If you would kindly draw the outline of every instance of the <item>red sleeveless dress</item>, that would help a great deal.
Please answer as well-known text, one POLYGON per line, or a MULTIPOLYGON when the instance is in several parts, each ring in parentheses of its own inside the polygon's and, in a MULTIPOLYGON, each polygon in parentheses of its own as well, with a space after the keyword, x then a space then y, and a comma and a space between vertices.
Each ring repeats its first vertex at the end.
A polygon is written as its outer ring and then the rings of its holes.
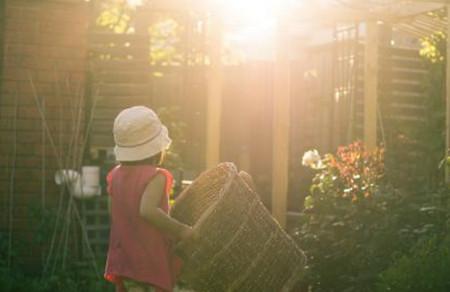
POLYGON ((105 274, 106 279, 116 284, 118 291, 124 291, 122 279, 126 278, 154 286, 159 291, 172 291, 175 282, 174 271, 176 261, 170 253, 170 243, 169 238, 139 215, 140 201, 146 187, 153 177, 159 172, 166 176, 166 196, 161 197, 160 208, 167 213, 169 209, 169 193, 173 180, 172 176, 167 170, 148 165, 141 165, 125 166, 121 165, 114 168, 107 176, 108 192, 111 197, 111 225, 109 245, 105 274))

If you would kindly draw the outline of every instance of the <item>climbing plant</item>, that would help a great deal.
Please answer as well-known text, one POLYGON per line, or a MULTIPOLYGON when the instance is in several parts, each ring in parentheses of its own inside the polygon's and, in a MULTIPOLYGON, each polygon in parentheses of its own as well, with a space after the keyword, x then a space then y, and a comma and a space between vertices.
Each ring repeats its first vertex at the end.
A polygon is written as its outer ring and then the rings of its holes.
MULTIPOLYGON (((424 67, 428 74, 424 74, 420 91, 423 95, 419 105, 423 110, 418 117, 421 121, 412 126, 410 122, 395 120, 390 121, 390 128, 394 131, 389 144, 386 159, 386 167, 392 181, 396 185, 414 190, 435 188, 442 184, 444 179, 445 159, 445 98, 446 62, 445 58, 447 35, 444 31, 436 31, 420 39, 421 47, 419 51, 424 67), (401 165, 408 165, 412 167, 398 167, 401 165)), ((447 12, 443 9, 428 13, 432 17, 442 21, 447 12)))
POLYGON ((130 6, 126 0, 104 0, 99 2, 99 11, 96 17, 95 22, 98 27, 104 28, 112 31, 116 33, 125 33, 130 32, 130 22, 135 10, 130 6))
MULTIPOLYGON (((439 63, 444 61, 445 59, 446 46, 445 45, 447 37, 447 33, 444 31, 436 31, 428 35, 420 38, 421 49, 419 50, 420 55, 432 63, 439 63)), ((443 21, 446 15, 446 9, 440 9, 432 12, 428 12, 427 15, 439 21, 443 21)))
MULTIPOLYGON (((200 14, 187 11, 183 14, 171 12, 164 12, 155 10, 149 16, 151 19, 148 24, 147 31, 149 38, 149 65, 156 66, 170 66, 191 65, 204 64, 205 60, 201 53, 198 42, 194 46, 194 42, 187 43, 187 33, 191 39, 203 33, 203 27, 204 23, 200 14), (188 25, 190 29, 188 32, 188 25)), ((117 33, 135 33, 136 7, 129 5, 130 0, 101 0, 95 22, 99 28, 117 33)), ((162 72, 156 72, 155 77, 162 77, 162 72)))

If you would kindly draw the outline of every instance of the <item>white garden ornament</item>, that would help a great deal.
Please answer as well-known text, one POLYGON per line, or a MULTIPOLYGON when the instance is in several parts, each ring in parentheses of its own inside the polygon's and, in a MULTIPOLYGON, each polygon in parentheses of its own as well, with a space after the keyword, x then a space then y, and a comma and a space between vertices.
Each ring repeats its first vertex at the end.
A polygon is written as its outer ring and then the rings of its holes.
POLYGON ((66 185, 68 188, 70 194, 74 197, 80 199, 84 199, 102 195, 101 194, 100 177, 100 170, 98 166, 83 166, 82 169, 81 174, 75 170, 70 169, 66 169, 58 170, 55 174, 55 183, 58 185, 66 185))
POLYGON ((313 168, 314 169, 320 169, 324 167, 324 165, 322 161, 322 159, 319 153, 316 149, 314 149, 305 152, 302 159, 302 165, 313 168))

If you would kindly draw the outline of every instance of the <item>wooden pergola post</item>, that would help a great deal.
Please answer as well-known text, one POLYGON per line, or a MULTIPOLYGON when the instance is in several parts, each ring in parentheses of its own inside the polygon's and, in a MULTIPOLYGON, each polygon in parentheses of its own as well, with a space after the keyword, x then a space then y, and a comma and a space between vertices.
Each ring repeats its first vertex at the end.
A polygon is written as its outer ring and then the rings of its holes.
POLYGON ((210 61, 207 79, 207 98, 206 139, 206 167, 211 168, 217 165, 220 160, 220 147, 221 125, 222 97, 222 81, 223 77, 221 56, 222 58, 222 29, 221 18, 216 15, 212 15, 210 18, 209 28, 210 26, 209 36, 210 42, 208 47, 209 63, 210 61))
MULTIPOLYGON (((445 158, 450 157, 450 5, 447 5, 447 36, 446 65, 446 143, 445 158)), ((445 160, 445 177, 447 184, 450 184, 450 164, 449 166, 445 160)))
POLYGON ((379 83, 379 55, 380 39, 378 25, 375 20, 368 20, 366 24, 366 37, 364 61, 364 143, 367 150, 373 150, 377 145, 377 102, 379 91, 378 85, 379 83))
POLYGON ((280 21, 278 28, 275 62, 274 67, 274 83, 273 106, 273 156, 272 179, 272 215, 277 219, 281 226, 286 227, 287 204, 289 157, 290 112, 290 72, 289 43, 286 23, 280 21))

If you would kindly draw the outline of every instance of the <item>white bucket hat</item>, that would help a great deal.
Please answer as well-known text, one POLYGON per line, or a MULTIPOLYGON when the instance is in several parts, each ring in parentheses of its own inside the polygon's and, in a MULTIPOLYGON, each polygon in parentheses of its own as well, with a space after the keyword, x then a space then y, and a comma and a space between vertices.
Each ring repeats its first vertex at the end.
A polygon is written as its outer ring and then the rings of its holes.
POLYGON ((168 148, 171 144, 171 140, 168 135, 168 130, 161 122, 155 112, 144 106, 134 106, 121 111, 116 118, 114 122, 113 132, 116 145, 114 149, 117 161, 136 161, 145 159, 151 157, 168 148))

